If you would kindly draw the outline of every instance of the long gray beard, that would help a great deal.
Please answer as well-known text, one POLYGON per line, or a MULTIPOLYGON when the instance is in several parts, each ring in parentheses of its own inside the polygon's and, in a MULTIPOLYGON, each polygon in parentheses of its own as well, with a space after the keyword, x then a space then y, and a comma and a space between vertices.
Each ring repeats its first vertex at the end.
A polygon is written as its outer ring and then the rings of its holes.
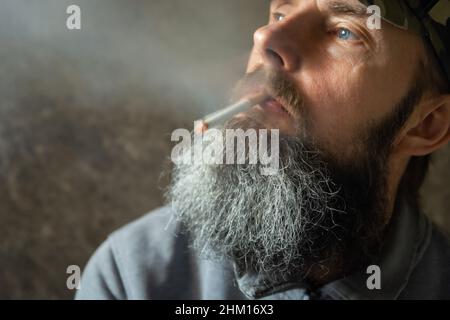
MULTIPOLYGON (((293 277, 304 278, 312 267, 326 273, 327 266, 339 264, 345 253, 349 251, 350 243, 355 241, 353 232, 356 228, 354 214, 339 193, 339 188, 329 177, 327 168, 315 146, 303 144, 299 139, 280 137, 280 169, 276 175, 261 175, 259 165, 211 165, 198 163, 176 165, 173 171, 172 183, 166 195, 174 210, 176 217, 190 234, 193 246, 204 258, 232 260, 241 270, 249 270, 265 274, 271 282, 282 281, 293 277)), ((193 151, 188 149, 186 155, 193 151)))

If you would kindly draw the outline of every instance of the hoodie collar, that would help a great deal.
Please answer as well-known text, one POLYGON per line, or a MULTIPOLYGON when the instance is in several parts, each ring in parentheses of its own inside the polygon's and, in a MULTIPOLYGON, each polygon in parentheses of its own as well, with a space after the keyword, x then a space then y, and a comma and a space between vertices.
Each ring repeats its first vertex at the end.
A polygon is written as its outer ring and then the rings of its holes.
POLYGON ((367 280, 370 275, 362 271, 324 285, 312 294, 304 282, 295 281, 272 284, 263 275, 252 272, 241 272, 234 266, 235 277, 240 290, 250 299, 294 299, 305 300, 314 298, 314 295, 327 299, 397 299, 400 294, 405 287, 414 268, 422 256, 429 243, 431 235, 431 225, 426 217, 413 207, 406 199, 402 199, 395 214, 392 218, 390 229, 386 235, 378 264, 381 272, 381 289, 368 290, 367 285, 367 280))

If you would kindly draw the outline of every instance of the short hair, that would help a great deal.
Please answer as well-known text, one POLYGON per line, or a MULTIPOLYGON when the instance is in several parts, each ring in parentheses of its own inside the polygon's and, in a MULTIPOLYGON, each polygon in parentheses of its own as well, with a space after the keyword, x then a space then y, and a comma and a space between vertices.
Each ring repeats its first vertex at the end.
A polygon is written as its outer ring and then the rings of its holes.
POLYGON ((427 85, 426 89, 432 93, 437 95, 442 94, 449 93, 450 89, 449 79, 447 77, 434 49, 432 47, 428 40, 424 39, 422 41, 425 53, 423 61, 425 67, 424 80, 427 85))

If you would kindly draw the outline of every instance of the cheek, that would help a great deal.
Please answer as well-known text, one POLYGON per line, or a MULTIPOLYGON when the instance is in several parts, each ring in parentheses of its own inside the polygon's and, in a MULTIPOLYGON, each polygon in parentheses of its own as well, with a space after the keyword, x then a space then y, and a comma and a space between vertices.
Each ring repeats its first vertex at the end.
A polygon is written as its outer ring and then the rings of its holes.
POLYGON ((305 95, 305 106, 307 110, 310 134, 321 144, 336 152, 340 152, 346 154, 352 154, 359 145, 361 138, 358 134, 362 124, 369 122, 368 113, 363 110, 368 108, 364 105, 366 98, 361 83, 358 71, 346 68, 343 64, 342 66, 324 69, 329 72, 316 73, 304 76, 303 84, 305 95))

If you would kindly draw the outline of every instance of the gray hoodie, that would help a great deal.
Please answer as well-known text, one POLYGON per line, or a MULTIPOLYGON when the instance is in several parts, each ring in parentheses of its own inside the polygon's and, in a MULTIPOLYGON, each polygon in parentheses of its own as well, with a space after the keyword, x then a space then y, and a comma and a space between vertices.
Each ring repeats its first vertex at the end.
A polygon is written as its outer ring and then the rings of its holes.
POLYGON ((450 245, 448 239, 435 228, 422 213, 417 212, 405 203, 393 217, 393 225, 385 240, 379 267, 381 289, 368 289, 367 281, 370 276, 366 271, 329 283, 314 292, 310 292, 302 283, 288 282, 268 286, 263 275, 237 272, 231 263, 223 262, 213 262, 202 259, 190 248, 187 236, 179 232, 179 224, 174 220, 170 207, 163 207, 152 212, 113 233, 97 250, 88 263, 83 273, 81 287, 77 292, 76 299, 214 299, 222 300, 263 299, 450 299, 450 245))

